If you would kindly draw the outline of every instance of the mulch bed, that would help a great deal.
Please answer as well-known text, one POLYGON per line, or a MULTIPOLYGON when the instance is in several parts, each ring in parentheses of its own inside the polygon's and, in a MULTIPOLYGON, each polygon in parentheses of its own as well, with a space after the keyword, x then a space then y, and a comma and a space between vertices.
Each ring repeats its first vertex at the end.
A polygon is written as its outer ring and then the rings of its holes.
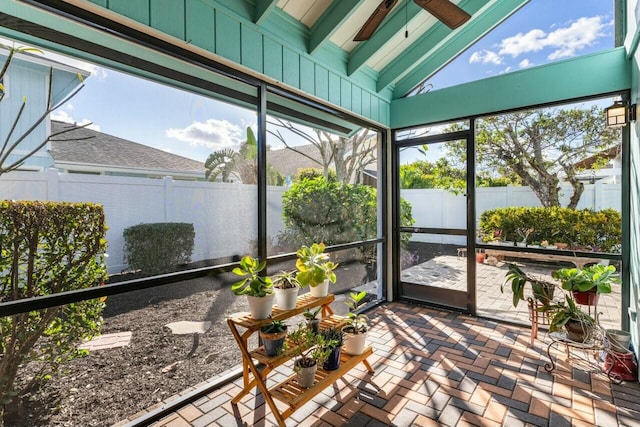
MULTIPOLYGON (((241 355, 225 321, 228 315, 249 309, 245 298, 234 297, 229 288, 235 277, 227 273, 109 297, 103 314, 105 319, 101 334, 132 331, 132 338, 129 346, 92 351, 89 356, 71 361, 63 367, 63 372, 13 401, 5 415, 5 426, 109 426, 238 365, 241 355), (199 344, 193 357, 187 357, 194 340, 190 335, 173 335, 164 325, 181 320, 212 322, 212 327, 200 337, 199 344)), ((367 281, 367 273, 362 264, 342 265, 339 273, 340 283, 358 285, 367 281)), ((19 372, 24 380, 36 367, 27 366, 19 372)), ((332 288, 331 292, 342 292, 344 285, 332 288)))
MULTIPOLYGON (((178 299, 165 299, 176 286, 186 286, 185 282, 148 290, 110 297, 107 301, 108 307, 105 316, 117 309, 119 304, 125 306, 134 302, 146 306, 106 317, 102 330, 103 334, 132 331, 132 339, 129 346, 95 351, 88 356, 71 362, 64 366, 65 373, 56 376, 36 389, 32 390, 11 406, 12 411, 7 415, 5 426, 100 426, 111 425, 230 368, 239 364, 240 353, 226 325, 225 317, 235 312, 248 310, 244 298, 237 298, 215 278, 202 278, 188 282, 189 287, 209 289, 178 299), (193 357, 187 358, 193 342, 192 336, 174 335, 163 325, 179 320, 212 321, 212 328, 201 336, 199 345, 193 357)), ((22 375, 28 375, 29 368, 22 370, 22 375)))

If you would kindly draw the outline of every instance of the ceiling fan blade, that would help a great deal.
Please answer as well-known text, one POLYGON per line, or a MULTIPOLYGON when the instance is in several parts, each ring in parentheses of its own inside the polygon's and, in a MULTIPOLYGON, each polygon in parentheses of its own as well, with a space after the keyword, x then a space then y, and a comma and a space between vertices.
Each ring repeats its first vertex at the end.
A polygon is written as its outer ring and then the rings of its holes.
POLYGON ((462 9, 448 0, 414 0, 415 3, 437 18, 451 29, 455 29, 463 24, 470 19, 471 15, 470 15, 462 9))
POLYGON ((369 39, 377 29, 383 20, 396 4, 398 0, 383 0, 374 12, 370 16, 363 26, 354 38, 353 41, 364 41, 369 39))

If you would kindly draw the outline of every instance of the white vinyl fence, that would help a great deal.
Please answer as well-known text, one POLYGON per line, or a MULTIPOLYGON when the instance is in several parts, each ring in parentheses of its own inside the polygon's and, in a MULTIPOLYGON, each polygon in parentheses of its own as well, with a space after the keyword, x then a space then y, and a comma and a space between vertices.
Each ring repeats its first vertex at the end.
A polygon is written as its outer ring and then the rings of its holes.
MULTIPOLYGON (((58 173, 55 169, 44 172, 13 172, 0 177, 0 199, 81 202, 99 203, 104 206, 107 224, 108 256, 107 261, 110 274, 126 270, 123 258, 123 230, 135 224, 161 222, 185 222, 194 224, 196 236, 192 261, 204 260, 250 253, 257 237, 257 193, 255 185, 183 181, 168 178, 154 179, 58 173)), ((451 228, 466 228, 466 197, 441 190, 402 190, 401 196, 412 204, 412 213, 417 227, 451 228)), ((484 210, 509 206, 539 206, 538 198, 526 187, 477 188, 477 218, 484 210)), ((587 185, 578 207, 598 210, 606 208, 621 209, 621 184, 595 184, 587 185)), ((267 228, 270 236, 275 237, 283 229, 282 216, 282 195, 286 189, 282 187, 269 187, 267 191, 267 228)), ((416 235, 412 238, 435 243, 465 244, 464 238, 454 236, 416 235)), ((563 201, 571 194, 567 188, 563 201)))
MULTIPOLYGON (((414 227, 435 228, 466 229, 466 195, 456 195, 447 191, 436 189, 420 189, 418 190, 402 190, 400 196, 412 204, 412 214, 415 220, 414 227)), ((476 188, 476 221, 480 220, 480 215, 487 210, 503 207, 516 206, 542 206, 538 199, 529 187, 508 187, 476 188)), ((596 183, 586 185, 577 208, 599 210, 610 208, 621 212, 621 184, 615 184, 596 183)), ((426 235, 414 234, 411 240, 423 242, 464 245, 466 241, 465 237, 441 235, 426 235)), ((566 206, 572 193, 570 185, 561 188, 561 205, 566 206)))

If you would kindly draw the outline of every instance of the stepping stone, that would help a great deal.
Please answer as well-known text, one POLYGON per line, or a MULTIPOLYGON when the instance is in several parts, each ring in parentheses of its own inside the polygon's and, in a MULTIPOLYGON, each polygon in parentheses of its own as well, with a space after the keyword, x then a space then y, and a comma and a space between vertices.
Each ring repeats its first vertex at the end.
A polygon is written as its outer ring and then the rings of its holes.
POLYGON ((211 328, 211 322, 209 321, 200 322, 188 321, 180 321, 176 322, 172 322, 164 326, 167 328, 175 335, 188 335, 196 333, 203 334, 211 328))
POLYGON ((132 334, 131 330, 126 332, 123 332, 101 335, 79 346, 79 349, 92 351, 123 347, 130 345, 132 334))
POLYGON ((199 344, 199 336, 211 328, 211 322, 209 321, 200 322, 188 321, 179 321, 168 324, 164 326, 169 329, 175 335, 193 335, 193 342, 192 347, 187 356, 188 357, 193 357, 199 344))

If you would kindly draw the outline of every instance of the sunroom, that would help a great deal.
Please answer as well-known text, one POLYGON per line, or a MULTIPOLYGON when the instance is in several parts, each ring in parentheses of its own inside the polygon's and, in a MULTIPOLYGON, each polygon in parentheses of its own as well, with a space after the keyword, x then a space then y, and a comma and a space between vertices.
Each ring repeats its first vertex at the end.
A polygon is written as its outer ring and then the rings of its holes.
MULTIPOLYGON (((58 202, 97 204, 104 226, 92 263, 76 267, 80 255, 59 255, 53 240, 39 240, 34 222, 14 223, 12 201, 3 206, 2 248, 0 396, 5 425, 168 425, 631 425, 640 419, 640 390, 634 358, 640 356, 637 312, 640 305, 638 130, 634 109, 638 98, 637 1, 569 2, 561 7, 566 26, 542 35, 523 25, 541 10, 543 0, 320 0, 0 0, 0 59, 12 58, 3 72, 0 111, 0 198, 42 202, 54 213, 58 202), (343 369, 320 372, 311 388, 292 387, 293 360, 253 359, 252 348, 261 345, 254 323, 241 316, 250 306, 230 290, 248 256, 267 265, 257 276, 299 270, 300 248, 318 242, 337 266, 328 296, 314 299, 303 286, 295 309, 272 311, 293 329, 319 307, 326 319, 348 315, 350 299, 363 295, 354 312, 367 315, 369 353, 343 357, 343 369), (596 305, 583 305, 602 332, 615 331, 629 340, 620 352, 611 352, 608 338, 577 344, 548 331, 552 318, 543 302, 511 287, 514 266, 529 278, 555 283, 555 304, 567 303, 558 270, 615 272, 615 279, 596 305), (520 60, 520 70, 512 71, 491 51, 476 44, 501 28, 531 53, 546 43, 558 48, 541 66, 520 60), (553 39, 576 31, 578 21, 593 34, 606 34, 611 45, 583 55, 575 45, 591 43, 569 35, 565 47, 553 39), (21 265, 17 240, 37 240, 21 265), (479 78, 481 64, 494 64, 492 75, 479 78)), ((81 244, 77 240, 62 245, 70 254, 81 244)), ((502 44, 502 55, 516 55, 502 44)))

